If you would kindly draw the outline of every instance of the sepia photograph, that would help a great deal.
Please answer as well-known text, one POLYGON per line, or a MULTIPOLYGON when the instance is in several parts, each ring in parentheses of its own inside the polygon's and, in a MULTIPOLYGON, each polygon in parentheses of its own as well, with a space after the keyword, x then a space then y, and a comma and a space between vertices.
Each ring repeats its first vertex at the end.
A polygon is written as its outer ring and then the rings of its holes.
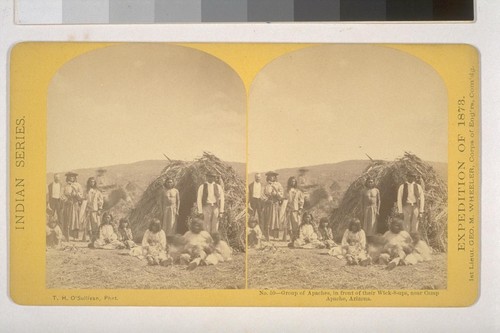
POLYGON ((282 55, 265 66, 254 79, 249 94, 248 127, 248 287, 255 289, 414 289, 422 290, 447 289, 448 151, 448 105, 446 85, 435 69, 417 57, 391 47, 376 45, 322 45, 309 47, 282 55))
POLYGON ((239 289, 245 287, 246 153, 246 92, 242 81, 233 69, 217 58, 201 51, 177 45, 137 43, 102 47, 74 58, 58 69, 49 85, 47 98, 46 287, 50 289, 239 289))
POLYGON ((13 67, 10 195, 12 294, 18 304, 196 306, 468 306, 477 300, 479 271, 479 98, 478 51, 469 45, 287 44, 52 43, 24 43, 13 49, 13 67), (43 254, 37 258, 28 255, 27 250, 43 254), (46 59, 40 67, 38 58, 46 59))

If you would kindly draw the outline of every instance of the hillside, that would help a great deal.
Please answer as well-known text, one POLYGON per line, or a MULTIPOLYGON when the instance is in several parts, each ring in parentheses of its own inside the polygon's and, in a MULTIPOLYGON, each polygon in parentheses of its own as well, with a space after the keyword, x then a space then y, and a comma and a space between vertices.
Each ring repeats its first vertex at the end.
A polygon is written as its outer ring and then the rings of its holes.
MULTIPOLYGON (((115 184, 119 186, 124 186, 129 183, 135 184, 139 191, 144 191, 147 187, 160 173, 169 162, 165 160, 146 160, 127 164, 121 164, 109 166, 103 166, 102 169, 106 169, 107 171, 105 175, 106 183, 110 185, 115 184)), ((96 170, 100 168, 89 168, 70 170, 79 174, 78 181, 84 187, 88 178, 96 175, 96 170)), ((246 170, 246 166, 245 163, 233 162, 226 162, 235 169, 236 173, 244 179, 246 170)), ((48 173, 46 177, 47 183, 48 184, 53 181, 53 173, 48 173)), ((60 179, 64 182, 64 176, 60 179)), ((62 175, 68 171, 63 171, 62 175)))
MULTIPOLYGON (((370 160, 349 160, 343 162, 300 167, 279 169, 275 171, 279 173, 279 182, 285 187, 289 177, 299 175, 299 169, 303 168, 308 170, 304 177, 304 181, 306 187, 316 185, 323 185, 329 188, 335 180, 339 186, 339 191, 343 192, 366 168, 370 164, 370 160)), ((447 163, 437 162, 428 162, 435 170, 445 183, 447 182, 447 163)), ((253 180, 254 174, 249 174, 249 181, 253 180)))

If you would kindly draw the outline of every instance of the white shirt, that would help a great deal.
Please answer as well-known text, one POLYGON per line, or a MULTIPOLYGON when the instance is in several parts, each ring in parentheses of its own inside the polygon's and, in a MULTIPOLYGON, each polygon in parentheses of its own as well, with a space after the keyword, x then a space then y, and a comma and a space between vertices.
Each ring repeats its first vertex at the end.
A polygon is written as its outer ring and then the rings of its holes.
MULTIPOLYGON (((410 184, 410 183, 406 182, 406 183, 408 187, 408 191, 407 202, 403 203, 402 200, 403 193, 404 189, 404 184, 400 185, 398 192, 398 201, 397 199, 398 207, 398 212, 402 214, 402 211, 403 205, 407 203, 414 204, 417 202, 417 199, 414 192, 414 182, 410 184)), ((420 200, 420 204, 419 211, 423 213, 424 211, 424 195, 422 187, 418 184, 417 185, 419 192, 420 200)))
POLYGON ((252 197, 260 199, 261 197, 262 187, 260 182, 254 182, 253 185, 253 192, 252 197))
POLYGON ((60 199, 61 189, 61 185, 62 184, 53 182, 52 185, 52 194, 51 192, 52 198, 56 199, 60 199))
MULTIPOLYGON (((221 186, 215 183, 204 183, 208 185, 207 188, 207 203, 210 204, 215 204, 217 203, 217 199, 215 195, 214 188, 214 186, 218 186, 218 190, 220 198, 219 206, 220 212, 221 213, 225 212, 224 211, 224 194, 223 190, 221 186)), ((198 190, 197 199, 198 214, 202 214, 203 213, 202 204, 203 190, 204 184, 201 184, 198 190)))

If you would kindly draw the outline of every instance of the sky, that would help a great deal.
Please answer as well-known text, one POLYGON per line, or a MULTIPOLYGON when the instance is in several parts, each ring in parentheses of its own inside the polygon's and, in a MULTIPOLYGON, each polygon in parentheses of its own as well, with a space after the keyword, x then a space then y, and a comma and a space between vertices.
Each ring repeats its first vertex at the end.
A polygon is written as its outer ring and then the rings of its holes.
POLYGON ((65 171, 79 168, 96 167, 153 159, 164 159, 163 153, 173 159, 189 160, 201 156, 204 151, 208 151, 227 161, 245 162, 246 156, 245 130, 246 126, 246 94, 244 86, 237 74, 226 64, 214 57, 194 49, 169 44, 123 44, 96 50, 77 57, 61 67, 52 80, 48 91, 47 172, 65 171))
POLYGON ((365 153, 376 159, 393 160, 408 151, 416 154, 424 160, 447 162, 448 133, 448 121, 447 92, 443 81, 432 67, 415 57, 401 51, 382 46, 345 44, 315 46, 286 54, 270 63, 256 76, 250 91, 248 125, 249 134, 248 151, 248 171, 253 172, 262 172, 275 169, 332 163, 354 159, 367 159, 365 153))

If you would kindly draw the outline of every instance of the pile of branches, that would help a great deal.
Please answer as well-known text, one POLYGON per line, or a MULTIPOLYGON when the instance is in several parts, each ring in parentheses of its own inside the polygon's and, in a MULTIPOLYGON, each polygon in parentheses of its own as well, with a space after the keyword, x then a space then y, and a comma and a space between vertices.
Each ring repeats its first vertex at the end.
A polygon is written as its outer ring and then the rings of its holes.
POLYGON ((448 199, 447 185, 437 174, 435 170, 428 164, 415 155, 406 152, 403 157, 391 162, 385 161, 373 161, 365 170, 347 189, 338 208, 333 211, 330 217, 331 225, 335 235, 341 237, 348 226, 349 219, 354 217, 362 220, 363 216, 361 200, 365 182, 368 177, 372 178, 381 195, 381 204, 378 225, 379 234, 386 231, 391 220, 397 213, 397 193, 400 185, 406 181, 406 174, 410 171, 417 175, 417 182, 422 186, 425 196, 425 212, 419 226, 419 230, 424 240, 435 250, 443 252, 447 250, 447 229, 448 215, 447 211, 448 199))
POLYGON ((130 224, 134 235, 141 238, 148 226, 149 222, 152 218, 160 218, 160 208, 158 204, 158 193, 166 178, 173 178, 176 187, 179 191, 181 204, 180 209, 180 218, 178 222, 177 230, 186 229, 188 224, 197 212, 192 206, 196 201, 198 187, 203 184, 207 172, 212 172, 219 176, 218 183, 223 187, 225 196, 225 214, 219 222, 219 232, 221 236, 234 250, 245 251, 245 204, 246 192, 244 180, 239 177, 234 169, 212 154, 204 151, 203 156, 193 161, 170 160, 159 176, 151 182, 129 217, 130 224))

